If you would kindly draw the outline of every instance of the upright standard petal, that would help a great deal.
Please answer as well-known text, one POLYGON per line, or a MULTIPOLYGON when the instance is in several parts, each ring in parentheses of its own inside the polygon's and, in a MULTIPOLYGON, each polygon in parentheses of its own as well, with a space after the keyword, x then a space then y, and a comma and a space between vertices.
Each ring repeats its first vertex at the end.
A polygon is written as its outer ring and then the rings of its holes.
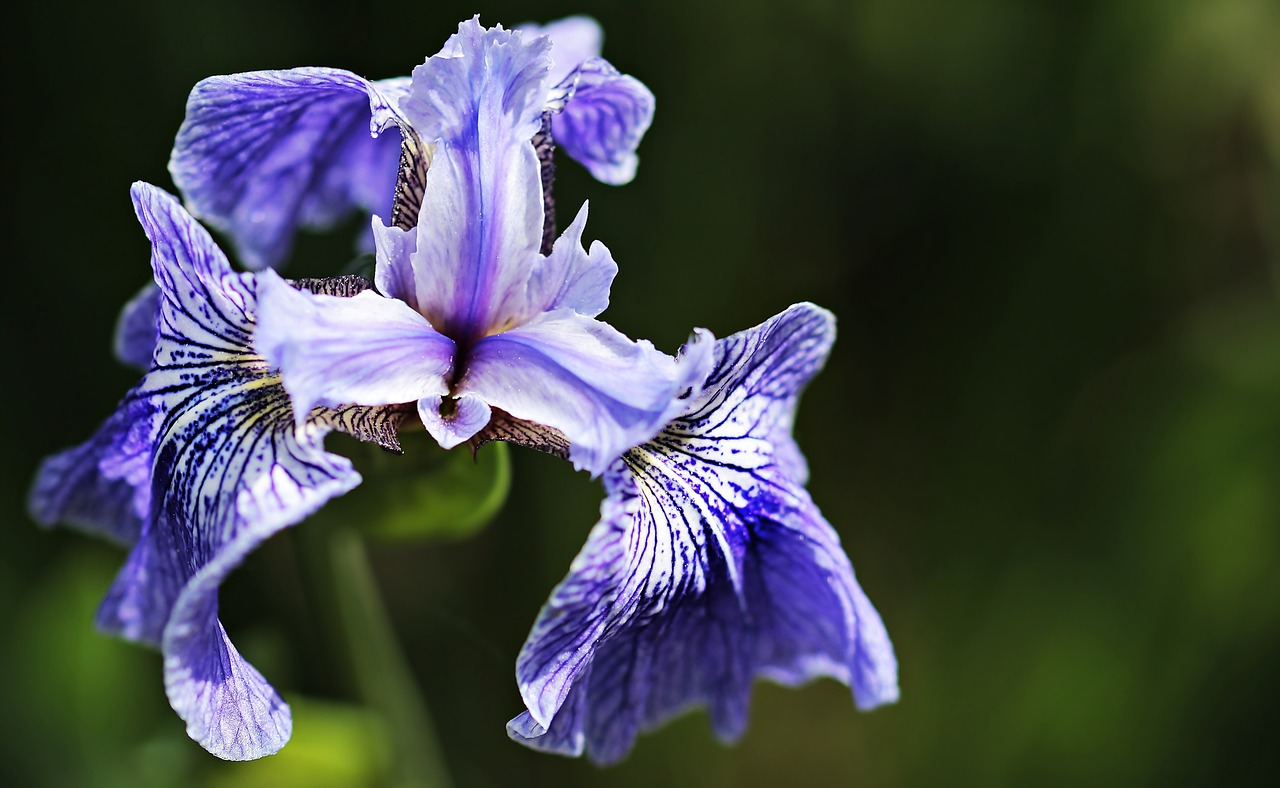
POLYGON ((599 475, 624 451, 652 437, 664 425, 671 401, 688 385, 690 370, 644 341, 634 342, 607 324, 564 308, 542 315, 518 327, 483 339, 472 349, 465 373, 454 391, 459 394, 473 394, 515 418, 552 428, 565 436, 570 445, 569 456, 575 467, 599 475))
POLYGON ((896 661, 882 622, 859 587, 837 537, 803 489, 777 464, 773 442, 782 413, 791 413, 800 390, 824 360, 835 332, 828 312, 801 304, 757 327, 717 343, 715 366, 702 390, 687 398, 685 412, 651 441, 628 452, 605 476, 606 498, 600 523, 540 614, 517 662, 517 677, 528 710, 508 724, 510 736, 532 747, 573 756, 586 752, 597 762, 610 763, 627 755, 637 735, 694 705, 707 706, 716 733, 726 741, 739 737, 746 725, 751 685, 760 676, 792 686, 825 675, 850 685, 859 707, 868 708, 897 699, 896 661))
POLYGON ((621 73, 604 59, 595 58, 582 63, 567 79, 574 81, 573 93, 561 112, 553 116, 552 127, 553 139, 573 158, 585 166, 598 181, 613 185, 624 185, 634 178, 638 164, 636 150, 652 122, 655 109, 655 99, 651 91, 636 78, 621 73))
POLYGON ((287 706, 259 673, 236 652, 217 618, 217 589, 223 580, 257 544, 361 481, 348 460, 323 451, 323 435, 335 428, 394 447, 396 411, 361 408, 317 411, 297 426, 286 392, 252 348, 256 302, 254 276, 234 273, 207 233, 169 195, 144 183, 133 189, 135 208, 153 246, 152 264, 162 293, 160 335, 153 367, 130 397, 153 404, 159 416, 151 453, 150 506, 132 552, 99 611, 99 623, 105 630, 159 646, 164 654, 165 685, 172 706, 186 722, 189 734, 212 753, 226 759, 252 759, 275 752, 287 741, 291 725, 287 706))
POLYGON ((436 55, 414 70, 411 89, 400 109, 426 140, 434 134, 436 148, 426 185, 412 265, 417 286, 416 303, 436 329, 465 345, 504 326, 517 310, 541 242, 543 209, 539 164, 531 140, 539 129, 549 64, 549 43, 544 37, 529 41, 503 28, 485 29, 474 19, 462 24, 445 49, 449 56, 436 55))
POLYGON ((514 28, 527 37, 546 36, 552 41, 552 65, 548 82, 554 86, 562 84, 578 66, 586 60, 600 56, 603 43, 603 31, 596 20, 584 15, 575 15, 541 25, 526 22, 514 28))
POLYGON ((186 116, 176 138, 169 169, 191 212, 231 236, 242 261, 251 270, 280 264, 287 255, 298 227, 322 229, 333 225, 357 208, 386 215, 393 201, 401 142, 395 105, 408 88, 407 78, 371 82, 341 69, 299 68, 280 71, 262 71, 207 78, 196 85, 188 99, 186 116))

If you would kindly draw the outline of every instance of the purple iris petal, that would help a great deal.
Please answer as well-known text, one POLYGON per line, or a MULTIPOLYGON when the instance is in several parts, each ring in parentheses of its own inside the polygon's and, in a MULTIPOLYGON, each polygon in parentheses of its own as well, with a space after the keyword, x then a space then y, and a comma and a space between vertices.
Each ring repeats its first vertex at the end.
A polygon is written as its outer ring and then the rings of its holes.
POLYGON ((467 441, 488 424, 492 414, 489 404, 474 394, 464 394, 442 409, 445 399, 441 397, 431 397, 420 400, 418 406, 419 414, 429 434, 445 449, 451 449, 467 441))
POLYGON ((170 163, 170 172, 193 214, 231 235, 241 259, 250 270, 277 265, 287 256, 297 227, 324 229, 358 208, 386 215, 392 203, 401 141, 393 107, 408 86, 405 78, 371 82, 344 70, 319 68, 301 68, 282 71, 263 71, 208 78, 197 84, 188 99, 187 114, 177 136, 170 163))
MULTIPOLYGON (((74 456, 81 470, 96 451, 98 479, 120 478, 145 488, 145 498, 131 500, 131 517, 119 522, 136 530, 134 547, 99 611, 98 622, 106 631, 159 646, 163 652, 166 690, 172 706, 187 723, 188 733, 213 754, 226 759, 252 759, 275 752, 288 740, 291 724, 287 707, 265 680, 235 652, 217 618, 217 586, 263 539, 305 517, 330 498, 352 489, 361 479, 347 460, 323 451, 323 436, 334 428, 393 446, 396 412, 350 407, 314 412, 303 425, 296 424, 286 391, 253 349, 257 282, 250 274, 235 274, 206 232, 168 194, 141 182, 133 187, 134 208, 153 246, 152 265, 161 293, 158 342, 151 369, 93 441, 47 462, 33 493, 33 510, 57 519, 75 519, 82 495, 59 501, 40 492, 57 479, 62 458, 74 456)), ((67 483, 97 483, 91 473, 60 476, 67 483)))
POLYGON ((137 539, 150 508, 151 441, 159 414, 157 406, 138 388, 127 395, 114 415, 84 444, 47 458, 41 465, 29 497, 29 509, 33 519, 45 526, 65 523, 125 546, 132 545, 137 539))
POLYGON ((553 138, 570 156, 585 166, 597 180, 613 185, 624 185, 634 178, 638 164, 637 148, 652 122, 655 106, 654 96, 645 85, 633 77, 622 74, 605 60, 594 58, 581 64, 569 79, 576 80, 574 93, 561 112, 553 116, 552 127, 553 138))
POLYGON ((730 741, 745 729, 751 686, 758 676, 793 685, 826 675, 850 685, 859 707, 868 708, 897 699, 896 661, 882 622, 859 587, 837 537, 802 488, 777 461, 773 444, 780 424, 788 424, 801 389, 825 359, 835 332, 830 314, 811 305, 798 305, 758 327, 717 342, 714 367, 703 389, 685 400, 685 412, 651 441, 628 452, 605 475, 606 498, 600 520, 568 574, 543 609, 519 657, 516 675, 528 710, 508 724, 512 737, 533 747, 609 763, 626 756, 637 734, 694 705, 707 706, 716 734, 730 741))
POLYGON ((298 415, 305 416, 314 406, 347 404, 380 405, 403 403, 448 393, 446 378, 453 365, 454 343, 434 330, 428 321, 403 302, 368 291, 349 298, 313 294, 294 289, 272 271, 260 273, 259 289, 260 301, 256 347, 272 368, 279 369, 298 415))
POLYGON ((558 112, 553 117, 553 139, 567 154, 581 163, 600 181, 614 185, 626 184, 634 178, 638 162, 636 151, 653 118, 655 103, 652 93, 639 81, 620 72, 600 57, 604 33, 594 19, 575 15, 543 26, 527 24, 517 28, 527 35, 546 35, 552 40, 551 91, 548 108, 558 112))
POLYGON ((548 81, 549 85, 560 85, 583 61, 600 56, 603 43, 603 31, 597 21, 585 15, 576 15, 541 25, 529 23, 522 24, 514 28, 527 38, 546 35, 552 42, 552 64, 548 81))
POLYGON ((463 23, 446 48, 460 52, 454 57, 434 56, 413 71, 411 92, 401 103, 401 110, 417 130, 429 129, 438 146, 427 181, 413 267, 417 274, 417 299, 425 315, 442 332, 465 344, 499 328, 512 313, 540 244, 543 218, 541 184, 537 157, 530 140, 538 130, 546 88, 549 42, 545 39, 525 40, 500 28, 486 30, 474 19, 463 23))
MULTIPOLYGON (((257 670, 238 653, 216 616, 216 593, 209 593, 183 605, 182 612, 175 611, 174 635, 165 637, 165 687, 171 706, 186 723, 188 735, 218 757, 236 761, 251 760, 275 753, 288 742, 292 732, 292 719, 289 707, 257 670)), ((221 576, 210 574, 201 578, 201 583, 214 584, 221 581, 221 576)), ((227 553, 228 557, 244 555, 238 551, 227 553)), ((245 552, 253 547, 246 542, 245 552)))
POLYGON ((771 447, 770 460, 794 483, 803 486, 808 480, 807 462, 791 434, 802 388, 823 368, 835 335, 834 319, 828 312, 810 304, 800 304, 792 307, 755 329, 738 333, 721 341, 716 349, 717 356, 726 359, 705 383, 706 388, 725 387, 723 376, 733 374, 734 368, 729 360, 763 354, 756 346, 767 341, 768 354, 761 356, 769 362, 756 376, 750 388, 740 387, 735 391, 738 397, 751 397, 758 410, 752 433, 765 439, 771 447))
POLYGON ((378 257, 375 278, 385 298, 368 293, 344 300, 296 292, 268 273, 262 279, 257 348, 281 373, 299 414, 318 404, 355 403, 366 405, 417 402, 425 427, 444 447, 454 446, 478 434, 496 408, 508 417, 539 425, 570 444, 569 455, 577 467, 599 474, 623 451, 650 438, 667 421, 673 398, 700 378, 702 370, 680 363, 592 318, 606 307, 617 266, 602 243, 583 249, 586 206, 546 257, 541 255, 543 216, 539 164, 530 139, 540 126, 546 96, 550 40, 484 27, 475 19, 462 23, 441 52, 416 70, 399 110, 433 152, 416 227, 406 230, 373 221, 378 257))
POLYGON ((157 338, 157 320, 160 298, 160 293, 154 282, 149 282, 123 307, 117 322, 113 343, 116 357, 123 362, 145 371, 150 367, 157 338))
POLYGON ((566 308, 544 314, 514 329, 482 339, 472 350, 466 373, 458 386, 459 392, 476 394, 491 405, 519 418, 559 430, 570 442, 570 458, 576 468, 588 470, 596 476, 624 451, 654 435, 664 422, 667 408, 679 389, 677 363, 647 342, 634 342, 610 326, 566 308))
POLYGON ((417 277, 413 268, 413 253, 417 246, 417 226, 406 229, 383 225, 380 219, 374 216, 371 225, 376 254, 375 284, 380 294, 403 301, 420 313, 422 309, 417 297, 417 277))
POLYGON ((609 303, 610 288, 618 268, 608 249, 599 241, 593 242, 588 253, 582 246, 582 236, 587 218, 588 208, 585 202, 574 221, 554 243, 551 253, 534 267, 529 280, 529 306, 531 314, 567 307, 584 316, 595 317, 605 310, 609 303))

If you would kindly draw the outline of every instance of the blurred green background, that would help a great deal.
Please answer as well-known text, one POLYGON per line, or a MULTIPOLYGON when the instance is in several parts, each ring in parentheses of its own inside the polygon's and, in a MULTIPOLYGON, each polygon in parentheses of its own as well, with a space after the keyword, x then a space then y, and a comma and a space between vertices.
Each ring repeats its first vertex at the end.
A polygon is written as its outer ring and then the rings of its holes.
MULTIPOLYGON (((377 785, 390 768, 386 721, 359 707, 350 672, 327 632, 335 601, 307 597, 305 527, 269 542, 223 588, 223 619, 239 646, 295 707, 295 741, 280 756, 252 764, 221 764, 189 741, 164 699, 158 655, 96 634, 90 616, 123 556, 75 533, 38 531, 22 502, 39 457, 85 439, 137 376, 112 361, 109 338, 119 306, 148 279, 148 248, 126 194, 136 178, 173 188, 164 166, 192 84, 212 74, 303 65, 341 66, 373 78, 406 74, 475 11, 489 25, 591 13, 606 27, 606 57, 653 88, 659 105, 636 182, 620 190, 599 185, 563 158, 557 184, 562 224, 590 197, 590 236, 606 241, 621 266, 608 319, 672 351, 695 324, 725 336, 805 299, 834 310, 842 333, 827 368, 808 391, 796 432, 813 465, 812 493, 839 532, 899 651, 903 699, 897 706, 862 715, 833 681, 791 691, 760 685, 748 734, 734 749, 718 745, 699 711, 641 739, 628 762, 611 769, 534 753, 507 741, 502 724, 520 710, 513 660, 537 610, 595 522, 599 485, 559 462, 518 450, 510 500, 490 528, 465 542, 374 550, 376 569, 458 786, 1093 785, 1259 784, 1276 773, 1280 588, 1280 5, 1273 0, 788 0, 512 3, 125 2, 113 3, 19 3, 6 26, 8 282, 3 291, 8 353, 0 475, 0 783, 25 786, 377 785)), ((348 259, 354 226, 298 244, 294 272, 331 272, 348 259)))

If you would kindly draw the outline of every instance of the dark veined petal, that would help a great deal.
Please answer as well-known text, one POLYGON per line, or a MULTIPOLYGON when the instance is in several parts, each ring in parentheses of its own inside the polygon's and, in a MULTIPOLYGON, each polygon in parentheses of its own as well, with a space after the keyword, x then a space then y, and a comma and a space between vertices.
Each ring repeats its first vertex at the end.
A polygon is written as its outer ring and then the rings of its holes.
MULTIPOLYGON (((726 444, 721 441, 738 430, 763 439, 771 446, 771 460, 796 483, 802 485, 807 482, 807 464, 792 435, 795 414, 805 385, 820 371, 828 356, 835 337, 834 315, 808 302, 791 307, 755 328, 737 333, 717 342, 715 368, 704 384, 704 391, 716 393, 709 409, 727 416, 725 424, 700 426, 696 437, 714 437, 717 443, 707 444, 708 450, 721 451, 726 444)), ((687 430, 679 421, 673 428, 687 430)))
POLYGON ((401 110, 426 142, 435 142, 411 264, 417 288, 413 301, 438 330, 465 345, 504 325, 523 306, 529 271, 537 257, 542 235, 543 203, 539 164, 531 140, 540 127, 550 44, 545 38, 523 41, 520 35, 499 28, 485 29, 474 19, 463 23, 444 49, 449 55, 435 55, 413 71, 411 92, 401 103, 401 110))
POLYGON ((325 229, 359 208, 387 216, 393 201, 402 139, 394 106, 409 85, 405 78, 372 82, 340 69, 299 68, 211 77, 198 83, 188 99, 186 116, 176 138, 169 169, 191 212, 231 236, 241 260, 250 270, 279 265, 287 255, 298 227, 325 229))
POLYGON ((561 112, 553 117, 552 136, 566 153, 587 168, 596 179, 612 185, 626 184, 634 178, 638 164, 637 148, 653 120, 655 101, 653 94, 643 83, 631 76, 622 74, 605 60, 595 57, 584 62, 567 79, 574 82, 573 93, 561 112))
POLYGON ((518 419, 498 409, 491 409, 490 419, 483 429, 470 439, 469 444, 474 453, 486 444, 496 441, 511 443, 545 453, 567 461, 570 448, 567 438, 560 431, 536 423, 518 419))
POLYGON ((898 697, 896 660, 883 623, 859 587, 838 538, 801 487, 776 460, 772 443, 783 413, 792 413, 799 391, 824 360, 834 332, 828 312, 801 304, 758 327, 716 343, 716 364, 703 389, 686 401, 686 412, 651 441, 628 452, 604 477, 608 497, 585 547, 540 614, 517 662, 517 677, 528 710, 508 724, 509 735, 531 747, 610 763, 626 756, 638 734, 693 706, 706 706, 718 736, 733 741, 745 728, 752 682, 759 676, 793 686, 825 675, 850 685, 861 709, 893 701, 898 697))
POLYGON ((157 327, 160 293, 154 282, 149 282, 122 308, 116 327, 113 342, 113 349, 117 358, 121 361, 144 371, 150 367, 157 338, 157 327))
POLYGON ((291 727, 288 707, 262 676, 235 651, 217 617, 217 587, 263 539, 309 515, 328 499, 352 489, 361 479, 346 459, 323 451, 323 436, 335 427, 394 447, 394 427, 401 413, 390 409, 316 410, 299 426, 280 381, 252 349, 256 302, 254 276, 234 273, 209 236, 168 194, 147 184, 135 184, 133 194, 137 215, 153 245, 152 265, 162 293, 159 340, 152 369, 126 401, 148 402, 157 409, 150 475, 150 506, 134 548, 99 611, 98 623, 107 631, 159 646, 163 652, 167 695, 193 738, 217 756, 240 761, 274 753, 287 741, 291 727))
POLYGON ((491 406, 514 417, 551 428, 562 434, 570 443, 569 457, 575 467, 599 475, 623 452, 655 435, 665 422, 673 399, 705 374, 706 365, 679 363, 645 341, 635 342, 607 324, 563 308, 543 315, 508 331, 484 338, 474 347, 456 393, 477 395, 491 406))

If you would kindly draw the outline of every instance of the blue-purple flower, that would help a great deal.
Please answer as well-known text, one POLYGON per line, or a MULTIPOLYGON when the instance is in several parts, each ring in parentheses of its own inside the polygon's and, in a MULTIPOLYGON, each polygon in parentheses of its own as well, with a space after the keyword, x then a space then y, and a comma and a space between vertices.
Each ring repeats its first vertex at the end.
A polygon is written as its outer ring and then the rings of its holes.
POLYGON ((673 397, 704 371, 629 339, 596 317, 605 309, 617 266, 603 244, 582 245, 586 206, 546 256, 540 253, 544 220, 539 163, 530 139, 540 125, 549 85, 551 43, 547 38, 481 27, 475 20, 462 24, 443 52, 414 70, 410 91, 399 107, 414 129, 433 129, 438 136, 422 140, 434 149, 417 225, 407 230, 373 221, 377 248, 376 290, 347 299, 300 293, 270 271, 264 272, 258 349, 279 370, 300 414, 316 405, 416 403, 425 427, 447 449, 468 440, 489 424, 494 411, 563 436, 575 466, 599 474, 626 449, 651 437, 669 418, 673 397))
POLYGON ((810 304, 800 304, 758 326, 715 343, 714 366, 700 389, 683 399, 680 414, 654 438, 627 451, 604 475, 606 498, 599 523, 537 619, 516 663, 518 682, 527 710, 507 724, 511 738, 538 749, 611 763, 626 755, 638 734, 695 705, 707 706, 716 735, 731 742, 745 730, 751 685, 758 676, 792 686, 826 675, 851 686, 858 706, 866 710, 898 699, 897 662, 881 619, 861 589, 838 538, 805 491, 807 466, 790 433, 800 391, 824 363, 835 334, 831 314, 810 304))
MULTIPOLYGON (((219 757, 238 761, 274 753, 288 740, 291 724, 288 707, 259 673, 237 653, 217 618, 217 587, 260 542, 358 485, 360 478, 348 460, 323 450, 323 436, 335 428, 394 450, 400 413, 388 408, 313 409, 296 419, 279 378, 254 351, 259 282, 253 274, 235 273, 206 231, 165 192, 141 182, 132 191, 136 213, 153 246, 152 265, 160 296, 158 340, 151 368, 102 427, 87 443, 47 459, 40 469, 29 502, 34 518, 45 524, 66 522, 132 547, 128 558, 98 612, 98 625, 106 631, 158 647, 164 655, 164 681, 170 703, 187 724, 189 735, 219 757)), ((359 288, 355 277, 321 284, 332 292, 359 288)))
POLYGON ((330 68, 264 72, 209 79, 195 89, 171 165, 189 205, 232 236, 251 268, 278 263, 296 227, 324 225, 356 207, 374 212, 375 282, 355 277, 287 282, 271 269, 236 274, 204 228, 169 195, 144 183, 133 188, 135 210, 153 246, 155 286, 125 307, 116 348, 149 371, 88 442, 44 461, 31 493, 31 512, 42 524, 67 523, 130 547, 130 555, 98 613, 100 627, 163 651, 166 693, 193 738, 219 757, 249 760, 277 751, 290 736, 290 711, 274 689, 236 652, 217 617, 217 587, 257 544, 361 482, 348 460, 323 450, 323 437, 335 428, 397 452, 396 429, 411 409, 443 448, 503 440, 551 452, 602 478, 607 496, 587 544, 542 610, 517 661, 517 679, 527 710, 508 724, 510 736, 538 749, 614 762, 627 754, 639 733, 694 705, 706 705, 718 736, 731 741, 744 731, 752 683, 761 677, 792 685, 827 675, 849 685, 862 709, 897 700, 897 664, 882 621, 861 590, 837 536, 806 493, 807 465, 791 434, 799 393, 825 361, 835 335, 831 314, 810 304, 796 305, 759 326, 716 342, 699 329, 677 359, 600 321, 618 268, 604 244, 583 245, 586 205, 553 244, 542 153, 531 141, 548 131, 602 181, 623 183, 635 173, 635 147, 652 117, 652 95, 599 59, 599 27, 577 16, 542 28, 485 29, 473 18, 407 79, 372 82, 330 68))
MULTIPOLYGON (((168 168, 191 213, 229 236, 240 261, 251 270, 280 266, 288 255, 298 228, 327 229, 357 210, 387 218, 392 225, 407 228, 415 226, 432 149, 421 141, 439 135, 437 128, 415 126, 398 107, 411 88, 407 77, 371 81, 341 69, 306 67, 209 77, 196 85, 188 99, 186 116, 176 138, 168 168)), ((655 102, 648 88, 599 57, 604 33, 593 19, 577 15, 542 26, 522 25, 526 39, 545 35, 553 44, 543 108, 552 128, 535 130, 535 139, 549 158, 555 141, 602 182, 621 185, 633 179, 638 161, 636 151, 653 118, 655 102)), ((122 311, 115 334, 115 353, 122 362, 146 370, 155 344, 154 315, 159 295, 148 285, 122 311)), ((454 57, 451 42, 436 57, 454 57)), ((550 159, 542 163, 550 179, 550 159)))
MULTIPOLYGON (((171 155, 170 171, 191 213, 230 235, 242 262, 252 270, 278 265, 287 256, 296 228, 328 228, 357 209, 391 219, 403 136, 432 140, 443 132, 403 113, 398 105, 409 92, 408 77, 371 81, 337 68, 299 68, 211 77, 198 83, 189 97, 186 115, 171 155)), ((599 56, 603 37, 597 22, 586 17, 573 17, 541 27, 527 26, 526 40, 544 34, 551 42, 547 79, 537 99, 539 108, 553 113, 554 139, 603 183, 622 184, 633 179, 637 161, 635 151, 653 118, 653 94, 638 80, 620 73, 599 56)), ((435 57, 450 58, 459 54, 453 40, 435 57)), ((413 156, 430 156, 414 147, 413 156)))

